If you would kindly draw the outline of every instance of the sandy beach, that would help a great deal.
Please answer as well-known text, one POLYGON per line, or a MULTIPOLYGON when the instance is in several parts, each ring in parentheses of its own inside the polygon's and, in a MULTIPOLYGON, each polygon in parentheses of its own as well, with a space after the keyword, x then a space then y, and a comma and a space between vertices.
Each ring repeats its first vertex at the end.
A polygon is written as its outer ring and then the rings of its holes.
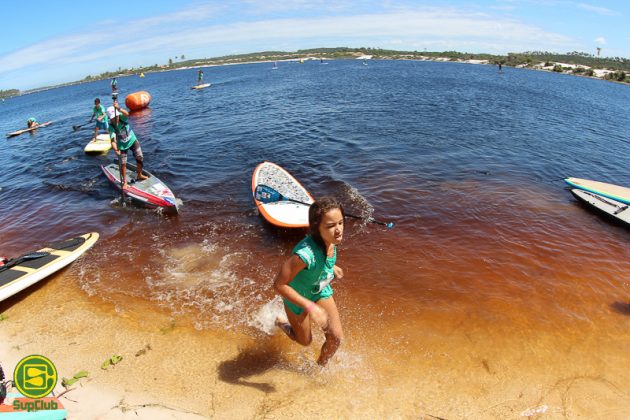
MULTIPOLYGON (((517 343, 506 337, 504 342, 488 342, 484 329, 464 331, 455 328, 443 335, 445 325, 428 320, 422 328, 401 335, 403 325, 376 326, 371 332, 377 339, 390 341, 405 336, 395 355, 376 352, 367 357, 354 350, 368 338, 349 327, 347 342, 328 367, 321 371, 313 362, 323 338, 319 333, 315 338, 316 344, 302 350, 280 334, 253 338, 236 331, 199 331, 140 302, 106 303, 78 288, 73 270, 66 270, 43 284, 2 303, 0 308, 6 319, 0 323, 0 359, 9 376, 19 359, 30 354, 43 354, 54 362, 61 377, 69 377, 83 369, 90 373, 60 398, 72 418, 112 419, 117 418, 417 418, 626 418, 630 399, 624 382, 628 367, 627 360, 618 356, 626 342, 617 339, 575 334, 571 343, 564 342, 562 351, 553 351, 558 342, 552 334, 520 335, 517 343), (577 363, 596 348, 601 363, 590 366, 577 363), (114 354, 123 356, 122 362, 103 371, 100 364, 114 354), (393 358, 406 358, 407 364, 391 364, 393 358), (505 351, 520 346, 520 351, 505 351)), ((59 383, 56 394, 65 389, 59 383)), ((462 314, 462 319, 476 314, 462 314)))

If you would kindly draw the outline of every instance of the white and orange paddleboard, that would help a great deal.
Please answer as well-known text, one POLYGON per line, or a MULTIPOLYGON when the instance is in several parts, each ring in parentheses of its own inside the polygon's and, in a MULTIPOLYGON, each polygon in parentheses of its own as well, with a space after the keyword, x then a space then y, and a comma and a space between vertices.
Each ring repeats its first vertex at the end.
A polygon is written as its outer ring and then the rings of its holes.
POLYGON ((290 228, 304 228, 309 226, 308 219, 308 213, 310 205, 315 201, 309 192, 290 173, 280 166, 271 162, 266 161, 261 163, 255 168, 252 178, 252 192, 255 203, 261 215, 271 224, 279 227, 290 228), (256 198, 256 188, 261 185, 269 187, 275 190, 282 195, 285 199, 273 202, 268 202, 264 203, 256 198))

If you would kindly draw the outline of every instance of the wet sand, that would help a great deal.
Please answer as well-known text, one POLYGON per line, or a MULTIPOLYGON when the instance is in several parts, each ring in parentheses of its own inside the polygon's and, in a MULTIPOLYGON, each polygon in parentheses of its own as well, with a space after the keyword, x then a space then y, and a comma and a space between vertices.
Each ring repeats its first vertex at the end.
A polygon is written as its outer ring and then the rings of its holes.
MULTIPOLYGON (((19 358, 32 353, 47 355, 56 365, 61 378, 85 369, 90 373, 61 398, 72 418, 196 418, 200 416, 214 418, 515 418, 626 418, 630 401, 627 385, 629 336, 616 336, 600 329, 562 333, 503 331, 478 312, 427 316, 423 322, 405 323, 405 316, 391 317, 363 332, 347 324, 345 344, 327 368, 320 370, 313 362, 323 338, 318 332, 312 346, 302 349, 281 334, 252 336, 238 331, 215 329, 199 331, 184 319, 177 319, 139 300, 118 305, 101 301, 97 296, 89 297, 78 286, 77 271, 67 270, 32 289, 0 304, 0 311, 8 317, 0 323, 0 359, 9 375, 19 358), (102 371, 101 363, 116 353, 123 356, 123 361, 102 371)), ((617 321, 627 328, 630 321, 626 307, 619 304, 617 321)))

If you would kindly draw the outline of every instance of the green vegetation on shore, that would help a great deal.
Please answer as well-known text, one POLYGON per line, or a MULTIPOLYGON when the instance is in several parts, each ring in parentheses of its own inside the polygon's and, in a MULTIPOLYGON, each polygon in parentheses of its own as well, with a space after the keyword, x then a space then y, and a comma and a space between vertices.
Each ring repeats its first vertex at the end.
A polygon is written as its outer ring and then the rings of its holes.
POLYGON ((83 80, 29 90, 23 93, 16 89, 0 90, 0 98, 8 97, 58 87, 122 76, 171 70, 180 68, 268 61, 296 60, 313 58, 334 59, 353 59, 369 55, 372 59, 461 61, 472 60, 485 61, 491 64, 501 64, 507 66, 526 68, 547 68, 556 72, 564 72, 587 76, 595 76, 595 70, 611 70, 601 77, 613 81, 630 83, 630 59, 618 57, 597 57, 591 54, 579 52, 560 54, 541 51, 535 51, 519 53, 509 53, 507 55, 479 54, 453 51, 433 52, 425 51, 401 51, 364 47, 360 48, 339 47, 335 48, 319 48, 298 50, 294 52, 274 51, 266 51, 244 54, 185 60, 185 55, 168 58, 166 65, 157 64, 134 68, 120 68, 116 71, 105 72, 97 75, 88 75, 83 80), (567 64, 572 67, 564 67, 559 63, 567 64))
POLYGON ((6 90, 0 90, 0 98, 6 98, 19 95, 20 93, 21 92, 17 89, 10 89, 6 90))

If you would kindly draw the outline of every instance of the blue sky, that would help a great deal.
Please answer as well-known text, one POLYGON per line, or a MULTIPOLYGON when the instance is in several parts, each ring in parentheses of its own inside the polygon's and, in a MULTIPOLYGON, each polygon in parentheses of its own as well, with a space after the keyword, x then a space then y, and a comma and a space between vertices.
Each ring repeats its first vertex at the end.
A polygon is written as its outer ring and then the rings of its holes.
POLYGON ((389 0, 379 1, 263 0, 221 1, 109 0, 104 2, 32 0, 25 3, 11 1, 3 3, 0 51, 0 89, 26 89, 81 79, 88 75, 128 67, 166 63, 168 59, 183 55, 188 59, 271 50, 292 51, 303 48, 348 46, 353 47, 378 47, 398 50, 484 52, 499 54, 536 50, 559 52, 578 51, 593 53, 601 46, 603 55, 630 58, 630 1, 514 0, 467 0, 433 1, 389 0))

